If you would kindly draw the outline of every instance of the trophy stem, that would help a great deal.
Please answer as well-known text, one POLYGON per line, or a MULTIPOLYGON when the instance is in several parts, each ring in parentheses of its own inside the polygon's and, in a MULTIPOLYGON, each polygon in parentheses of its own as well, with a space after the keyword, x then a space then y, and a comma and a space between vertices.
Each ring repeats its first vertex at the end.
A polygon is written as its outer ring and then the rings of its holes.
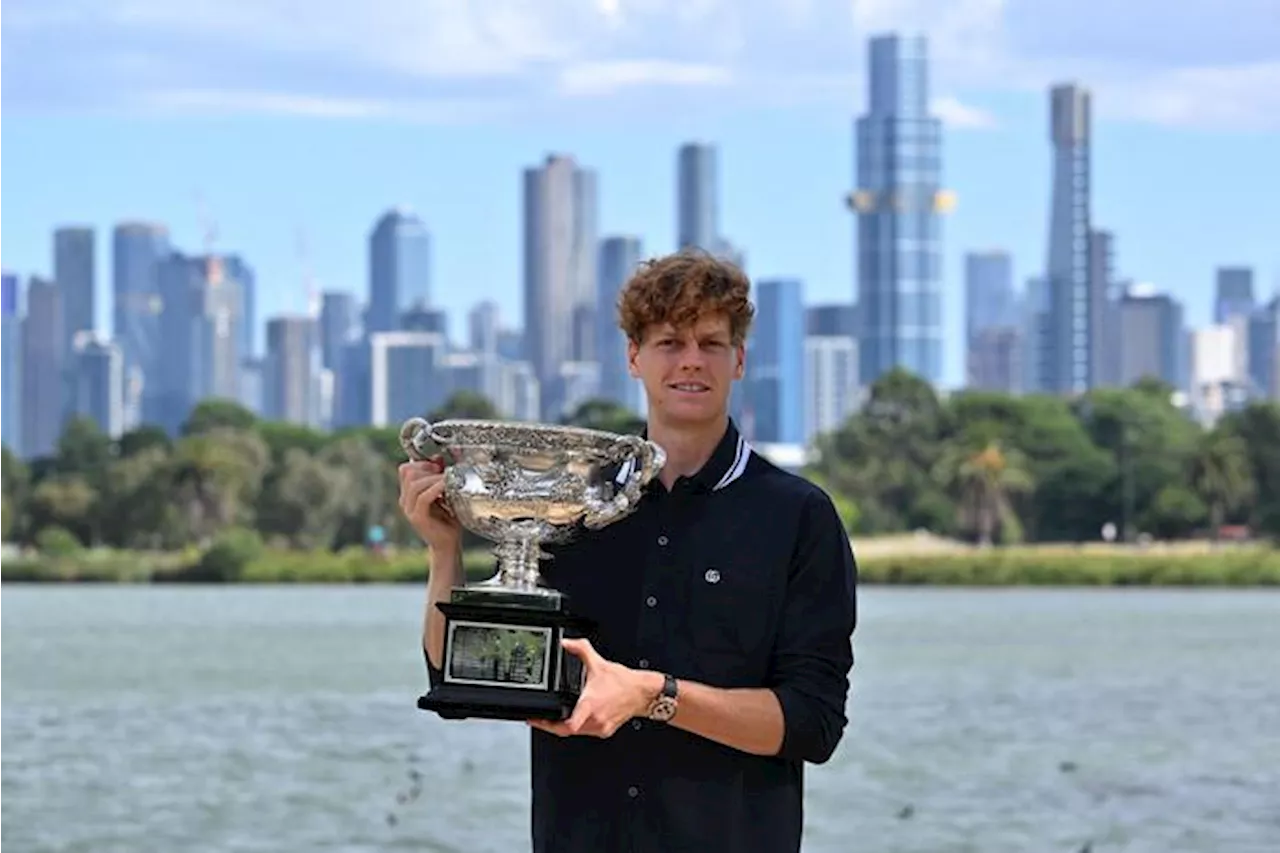
POLYGON ((537 539, 524 539, 522 540, 500 542, 493 550, 498 559, 498 585, 502 587, 525 592, 541 591, 539 565, 539 560, 548 556, 541 548, 537 539))

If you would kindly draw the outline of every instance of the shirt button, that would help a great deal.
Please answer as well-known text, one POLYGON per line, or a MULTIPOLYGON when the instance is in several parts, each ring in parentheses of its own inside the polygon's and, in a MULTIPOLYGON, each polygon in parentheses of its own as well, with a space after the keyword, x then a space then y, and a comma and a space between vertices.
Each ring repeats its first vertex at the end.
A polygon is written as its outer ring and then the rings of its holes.
POLYGON ((639 789, 635 786, 630 786, 627 791, 629 797, 634 798, 639 795, 639 789))
POLYGON ((666 535, 660 535, 657 540, 658 544, 661 546, 665 546, 668 544, 669 540, 666 535))
POLYGON ((639 667, 643 669, 647 669, 649 667, 649 663, 647 659, 642 658, 638 662, 639 667))
POLYGON ((643 725, 642 721, 638 720, 632 720, 632 728, 637 731, 641 729, 643 725))
POLYGON ((657 599, 653 596, 649 596, 646 600, 646 604, 650 607, 655 607, 657 603, 657 599))

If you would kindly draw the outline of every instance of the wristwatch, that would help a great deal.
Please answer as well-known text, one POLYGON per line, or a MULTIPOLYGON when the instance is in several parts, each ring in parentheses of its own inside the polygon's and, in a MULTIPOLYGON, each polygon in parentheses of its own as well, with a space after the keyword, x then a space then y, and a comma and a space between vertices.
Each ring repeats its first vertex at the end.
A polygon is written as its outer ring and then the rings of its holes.
POLYGON ((661 691, 651 704, 648 713, 648 719, 660 722, 667 722, 675 715, 678 705, 678 689, 677 680, 667 673, 664 677, 664 684, 661 691))

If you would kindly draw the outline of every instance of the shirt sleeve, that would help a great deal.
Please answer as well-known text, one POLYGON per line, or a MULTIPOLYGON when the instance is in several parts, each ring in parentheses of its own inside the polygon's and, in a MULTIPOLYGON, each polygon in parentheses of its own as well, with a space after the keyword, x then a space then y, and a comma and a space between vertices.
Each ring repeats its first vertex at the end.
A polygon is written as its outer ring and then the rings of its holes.
POLYGON ((839 743, 847 723, 845 711, 853 662, 853 635, 857 620, 856 596, 857 568, 849 538, 827 493, 815 490, 806 497, 786 589, 782 616, 771 663, 771 687, 780 702, 784 717, 784 735, 779 757, 821 764, 829 760, 839 743))

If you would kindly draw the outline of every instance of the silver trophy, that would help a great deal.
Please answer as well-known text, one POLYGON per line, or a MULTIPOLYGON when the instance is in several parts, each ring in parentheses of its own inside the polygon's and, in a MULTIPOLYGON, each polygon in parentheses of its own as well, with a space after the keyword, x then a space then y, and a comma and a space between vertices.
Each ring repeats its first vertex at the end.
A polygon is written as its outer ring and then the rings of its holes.
POLYGON ((448 602, 437 605, 446 618, 443 682, 419 700, 419 707, 449 718, 562 719, 570 713, 582 686, 579 660, 560 649, 564 636, 589 634, 592 625, 573 611, 566 595, 543 584, 538 563, 548 557, 541 546, 566 542, 583 531, 601 528, 630 514, 637 507, 642 491, 666 463, 663 449, 644 438, 576 427, 480 420, 446 420, 434 424, 412 417, 401 427, 400 442, 411 460, 427 459, 434 443, 445 462, 445 505, 463 527, 495 543, 497 573, 486 581, 453 589, 448 602))

